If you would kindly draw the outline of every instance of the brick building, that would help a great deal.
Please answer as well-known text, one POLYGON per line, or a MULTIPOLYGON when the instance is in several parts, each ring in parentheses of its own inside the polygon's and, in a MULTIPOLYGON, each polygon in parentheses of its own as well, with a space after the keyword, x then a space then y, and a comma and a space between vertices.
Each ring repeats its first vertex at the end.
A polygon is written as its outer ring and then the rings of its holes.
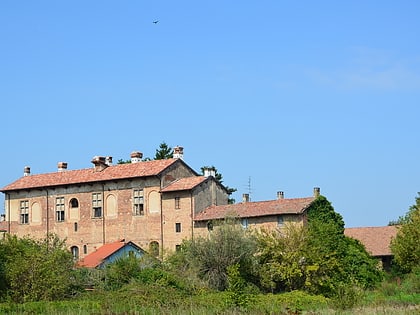
POLYGON ((312 203, 320 194, 320 188, 314 187, 313 196, 301 198, 284 198, 284 192, 278 192, 276 200, 272 200, 253 202, 249 201, 249 195, 244 193, 242 203, 218 205, 214 204, 198 214, 194 217, 195 234, 202 236, 207 236, 211 231, 214 224, 227 218, 231 218, 236 220, 245 228, 259 229, 264 228, 270 230, 284 227, 285 224, 289 223, 304 224, 306 221, 307 211, 312 203))
POLYGON ((65 162, 58 163, 58 169, 54 172, 42 174, 30 174, 30 167, 25 167, 23 176, 0 190, 5 194, 5 218, 1 226, 9 233, 21 236, 29 235, 35 238, 43 238, 49 233, 55 233, 61 238, 66 238, 66 242, 75 257, 81 258, 94 251, 102 245, 124 239, 134 242, 144 249, 153 253, 163 255, 165 251, 174 251, 184 238, 191 238, 194 233, 193 221, 195 216, 210 205, 223 205, 228 203, 228 194, 226 188, 214 179, 214 174, 210 171, 201 176, 183 161, 183 147, 175 147, 173 159, 142 161, 142 153, 136 152, 131 153, 131 163, 113 165, 111 157, 96 157, 92 159, 93 167, 79 170, 68 170, 65 162))

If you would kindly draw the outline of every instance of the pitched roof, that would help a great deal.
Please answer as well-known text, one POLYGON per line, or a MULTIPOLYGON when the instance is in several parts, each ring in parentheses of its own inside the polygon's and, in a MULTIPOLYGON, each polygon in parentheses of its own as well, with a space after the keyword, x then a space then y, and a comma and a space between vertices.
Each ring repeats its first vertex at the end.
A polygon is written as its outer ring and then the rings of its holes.
POLYGON ((267 201, 251 202, 245 202, 234 204, 211 206, 207 208, 202 212, 196 215, 194 219, 196 221, 202 221, 214 219, 222 219, 230 216, 242 218, 286 214, 302 214, 310 205, 315 199, 314 197, 309 197, 305 198, 281 199, 267 201))
POLYGON ((120 240, 115 242, 106 244, 98 248, 97 250, 86 256, 80 261, 78 263, 79 266, 90 268, 95 268, 101 264, 104 260, 122 248, 127 245, 124 240, 120 240))
POLYGON ((359 240, 366 248, 369 253, 373 256, 387 256, 392 255, 390 248, 390 244, 392 239, 396 236, 398 230, 397 226, 383 226, 381 227, 364 227, 346 228, 344 232, 346 236, 359 240))
POLYGON ((200 184, 207 180, 207 177, 201 176, 197 176, 193 177, 188 177, 179 179, 171 183, 160 191, 165 192, 167 192, 185 190, 189 190, 194 188, 200 184))
POLYGON ((158 175, 167 168, 181 159, 163 159, 162 160, 144 161, 145 162, 112 165, 107 167, 101 171, 95 171, 94 168, 75 170, 68 170, 57 172, 24 176, 12 183, 6 186, 0 190, 2 192, 15 190, 66 185, 84 183, 130 178, 151 176, 158 175))

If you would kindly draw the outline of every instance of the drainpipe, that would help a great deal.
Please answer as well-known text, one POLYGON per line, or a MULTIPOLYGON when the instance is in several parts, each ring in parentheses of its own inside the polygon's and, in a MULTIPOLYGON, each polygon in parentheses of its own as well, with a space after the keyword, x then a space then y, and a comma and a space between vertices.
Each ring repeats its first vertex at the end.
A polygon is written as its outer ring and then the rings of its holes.
MULTIPOLYGON (((162 194, 160 191, 160 206, 161 212, 160 210, 161 216, 160 224, 161 226, 161 257, 162 261, 163 259, 164 246, 163 248, 164 241, 163 222, 164 217, 163 214, 163 207, 162 194)), ((162 189, 162 179, 163 178, 159 177, 160 183, 160 189, 162 189)))
POLYGON ((102 234, 103 240, 103 245, 105 244, 106 240, 105 235, 106 237, 105 230, 105 196, 104 191, 105 193, 104 183, 102 183, 102 210, 103 208, 102 215, 102 227, 103 229, 102 234))
POLYGON ((11 231, 11 218, 10 214, 11 216, 10 203, 10 196, 7 192, 5 197, 6 197, 7 202, 8 212, 8 231, 9 235, 11 231))
POLYGON ((190 194, 190 204, 191 220, 191 235, 192 241, 194 238, 194 218, 193 201, 193 193, 191 189, 190 194))
POLYGON ((49 200, 48 187, 46 190, 46 232, 48 238, 49 232, 49 200))

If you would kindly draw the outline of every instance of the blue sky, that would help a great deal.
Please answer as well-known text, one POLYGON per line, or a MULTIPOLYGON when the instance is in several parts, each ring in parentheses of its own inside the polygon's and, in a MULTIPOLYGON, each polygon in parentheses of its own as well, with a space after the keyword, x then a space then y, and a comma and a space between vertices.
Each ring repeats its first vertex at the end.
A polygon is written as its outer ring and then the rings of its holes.
POLYGON ((344 219, 347 227, 384 225, 404 214, 415 201, 419 188, 420 44, 418 40, 420 1, 244 1, 238 2, 210 1, 11 1, 0 1, 0 91, 2 148, 0 158, 0 187, 4 186, 22 176, 24 166, 29 165, 33 174, 56 171, 58 161, 66 161, 70 170, 89 167, 94 155, 111 155, 116 160, 129 158, 130 152, 137 150, 152 158, 161 142, 184 147, 184 160, 198 172, 203 165, 214 165, 223 176, 225 185, 239 189, 233 197, 239 202, 243 193, 251 192, 251 201, 275 199, 277 191, 284 191, 286 198, 310 196, 317 185, 344 219))

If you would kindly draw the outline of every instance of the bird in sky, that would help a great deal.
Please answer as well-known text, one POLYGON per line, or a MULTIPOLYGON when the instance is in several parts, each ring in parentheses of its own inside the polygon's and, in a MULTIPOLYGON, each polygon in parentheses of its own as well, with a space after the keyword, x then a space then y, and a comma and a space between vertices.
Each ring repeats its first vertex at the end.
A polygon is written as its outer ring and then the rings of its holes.
POLYGON ((152 22, 154 23, 155 24, 156 24, 160 21, 157 20, 152 22))

